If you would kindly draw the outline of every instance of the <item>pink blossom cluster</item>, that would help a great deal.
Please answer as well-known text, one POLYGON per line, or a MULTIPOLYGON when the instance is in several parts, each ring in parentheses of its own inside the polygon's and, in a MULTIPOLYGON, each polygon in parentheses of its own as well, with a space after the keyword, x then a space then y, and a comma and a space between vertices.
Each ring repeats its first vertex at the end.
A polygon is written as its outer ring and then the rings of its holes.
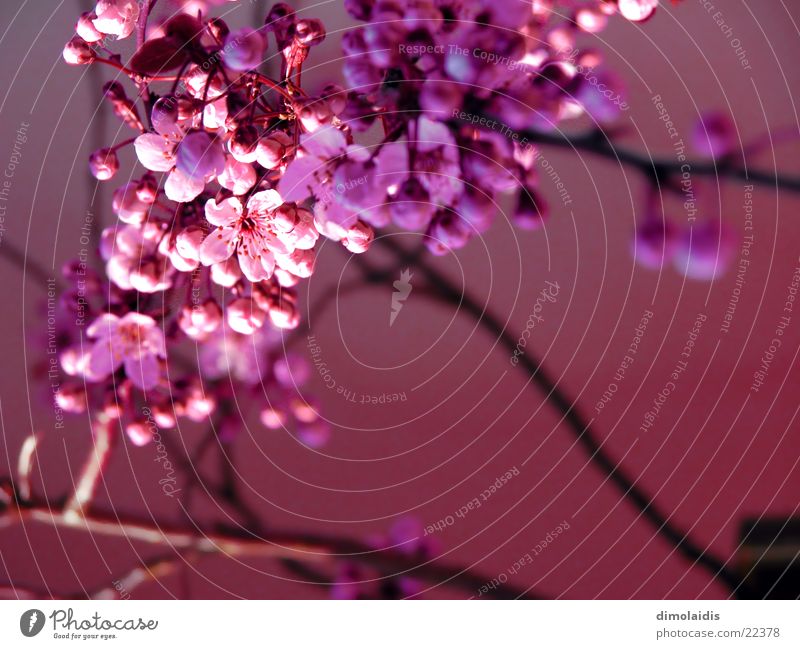
POLYGON ((512 218, 519 227, 539 228, 548 211, 538 190, 535 149, 516 133, 518 129, 552 131, 564 121, 587 115, 598 123, 610 122, 620 115, 619 103, 609 100, 623 92, 619 80, 603 70, 601 53, 592 50, 573 57, 577 35, 601 31, 616 12, 634 21, 648 18, 659 3, 598 0, 565 1, 425 0, 345 0, 349 14, 367 24, 344 34, 343 45, 349 94, 341 119, 353 132, 367 131, 379 119, 387 137, 373 148, 355 147, 333 127, 308 134, 300 140, 302 155, 288 167, 279 190, 294 198, 316 197, 315 216, 332 237, 359 219, 378 229, 392 223, 401 229, 422 232, 430 251, 438 255, 463 246, 473 236, 487 231, 505 194, 516 198, 512 218), (322 200, 334 187, 339 191, 338 201, 322 200), (367 179, 349 191, 354 180, 367 179), (578 73, 591 68, 593 75, 578 73))
MULTIPOLYGON (((61 327, 60 364, 65 377, 57 396, 59 406, 70 413, 88 410, 98 419, 118 419, 134 444, 148 443, 153 427, 141 417, 145 404, 158 428, 174 428, 180 416, 199 423, 213 418, 226 434, 242 425, 231 404, 243 394, 266 401, 259 418, 266 428, 291 430, 307 445, 318 446, 326 442, 330 430, 313 400, 304 396, 302 386, 308 375, 307 361, 283 350, 283 333, 299 325, 296 284, 313 273, 320 231, 310 207, 282 196, 276 188, 307 130, 299 116, 309 105, 318 112, 330 103, 324 98, 310 98, 295 81, 310 48, 326 36, 320 21, 298 18, 285 4, 274 5, 262 28, 233 32, 219 19, 201 13, 175 12, 157 19, 143 15, 144 4, 125 0, 103 0, 77 21, 76 34, 65 47, 64 58, 70 64, 107 64, 122 73, 104 86, 105 97, 116 115, 137 134, 120 143, 92 153, 88 166, 97 180, 112 181, 120 175, 119 148, 131 146, 142 169, 114 188, 111 207, 118 220, 100 233, 98 261, 106 277, 78 261, 65 273, 73 288, 63 298, 71 313, 78 311, 78 282, 82 283, 79 317, 61 327), (127 65, 108 51, 108 38, 123 39, 138 31, 140 43, 127 65), (279 80, 258 71, 273 46, 284 64, 279 80), (87 281, 98 288, 85 297, 87 281), (122 81, 127 75, 132 85, 127 90, 122 81)), ((366 250, 374 233, 361 221, 337 238, 354 253, 366 250)))
MULTIPOLYGON (((376 229, 391 225, 420 234, 433 254, 444 254, 489 228, 503 194, 516 197, 515 222, 525 228, 537 228, 547 212, 538 192, 534 150, 512 134, 512 129, 553 129, 563 121, 585 115, 605 123, 619 114, 595 80, 616 88, 614 78, 601 70, 599 52, 575 53, 575 36, 601 30, 614 13, 634 21, 648 18, 658 3, 654 0, 410 0, 344 0, 346 11, 366 24, 345 32, 343 73, 348 89, 331 83, 311 94, 302 87, 300 74, 311 49, 327 36, 321 21, 298 16, 285 2, 271 5, 261 26, 233 30, 209 11, 223 0, 172 3, 166 15, 155 16, 156 0, 98 0, 94 10, 81 15, 63 56, 70 65, 103 64, 119 72, 103 89, 112 110, 136 135, 91 154, 90 171, 100 181, 112 181, 120 175, 119 149, 132 145, 139 167, 114 189, 112 207, 118 221, 100 235, 99 254, 108 282, 84 330, 68 332, 69 344, 62 354, 62 370, 98 391, 102 412, 138 423, 134 406, 146 397, 159 426, 173 427, 176 415, 198 420, 220 412, 227 394, 220 370, 249 387, 269 380, 282 397, 262 410, 262 423, 276 429, 291 421, 304 430, 307 443, 321 443, 327 435, 314 407, 291 393, 306 372, 297 358, 291 372, 278 363, 273 333, 299 325, 296 284, 314 273, 316 249, 322 237, 335 240, 354 254, 368 250, 376 229), (136 34, 136 49, 127 63, 109 45, 136 34), (196 347, 196 362, 172 358, 187 343, 196 347), (491 117, 504 128, 495 131, 462 115, 491 117), (281 63, 275 78, 261 72, 268 60, 281 63), (357 143, 356 135, 369 131, 371 144, 357 143), (592 83, 582 69, 593 69, 592 83)), ((82 410, 93 397, 70 384, 64 407, 82 410)))

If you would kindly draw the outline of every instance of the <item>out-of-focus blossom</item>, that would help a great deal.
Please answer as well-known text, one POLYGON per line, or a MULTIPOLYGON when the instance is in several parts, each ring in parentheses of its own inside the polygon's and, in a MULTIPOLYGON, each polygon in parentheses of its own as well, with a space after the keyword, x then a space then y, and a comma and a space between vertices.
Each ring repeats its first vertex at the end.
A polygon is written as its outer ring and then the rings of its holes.
POLYGON ((709 158, 720 159, 730 154, 736 146, 736 130, 730 118, 725 113, 711 112, 702 116, 695 124, 691 133, 691 140, 693 148, 697 153, 709 158))
POLYGON ((161 377, 161 359, 166 359, 166 347, 163 333, 156 322, 150 317, 136 312, 130 312, 121 318, 109 313, 100 316, 87 328, 87 335, 94 340, 86 368, 86 378, 92 381, 103 380, 124 366, 126 377, 136 386, 144 390, 152 389, 158 384, 161 377))

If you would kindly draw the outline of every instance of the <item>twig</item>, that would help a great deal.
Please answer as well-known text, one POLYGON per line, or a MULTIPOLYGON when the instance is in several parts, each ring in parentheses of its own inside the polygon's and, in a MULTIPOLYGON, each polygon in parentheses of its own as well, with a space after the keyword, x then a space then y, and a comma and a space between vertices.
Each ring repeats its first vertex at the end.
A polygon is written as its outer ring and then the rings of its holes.
POLYGON ((527 138, 530 143, 563 148, 575 151, 588 153, 634 167, 656 182, 681 173, 688 168, 692 174, 718 177, 742 179, 752 183, 789 191, 800 192, 800 178, 771 173, 766 171, 749 169, 735 165, 732 158, 716 161, 707 161, 695 160, 681 161, 665 159, 657 159, 614 145, 603 131, 597 130, 578 136, 562 133, 546 133, 535 131, 524 131, 519 134, 527 138))
MULTIPOLYGON (((420 579, 436 585, 448 585, 470 592, 477 592, 488 580, 466 568, 438 563, 434 559, 423 562, 393 550, 379 550, 352 539, 314 534, 286 532, 274 532, 262 538, 256 538, 245 532, 231 531, 225 534, 205 533, 200 530, 165 527, 149 521, 142 521, 105 514, 88 514, 76 518, 46 504, 29 505, 22 503, 14 503, 0 515, 0 529, 17 523, 36 522, 59 528, 65 528, 174 548, 175 551, 193 552, 199 555, 218 554, 234 557, 250 557, 294 560, 314 564, 329 564, 340 559, 372 567, 384 574, 399 574, 420 579)), ((495 589, 492 594, 499 599, 533 597, 506 584, 495 589)))
POLYGON ((79 478, 72 495, 64 508, 63 515, 66 519, 78 520, 86 514, 85 510, 93 497, 104 470, 110 458, 115 435, 114 422, 104 422, 96 424, 94 432, 92 448, 81 471, 79 478))

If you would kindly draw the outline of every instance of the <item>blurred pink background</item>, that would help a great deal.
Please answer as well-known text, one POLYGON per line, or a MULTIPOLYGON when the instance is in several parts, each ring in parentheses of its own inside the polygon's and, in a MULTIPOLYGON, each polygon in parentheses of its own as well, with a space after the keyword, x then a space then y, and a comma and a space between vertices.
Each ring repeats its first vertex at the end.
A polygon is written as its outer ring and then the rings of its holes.
MULTIPOLYGON (((709 598, 727 595, 704 571, 687 564, 594 468, 556 412, 496 342, 470 318, 425 296, 421 274, 394 325, 389 327, 392 282, 342 294, 311 322, 313 335, 337 383, 360 395, 405 393, 405 400, 387 404, 353 404, 312 373, 312 388, 335 432, 322 452, 309 451, 287 435, 263 429, 253 411, 233 450, 248 500, 272 529, 288 528, 362 538, 385 531, 398 516, 414 516, 427 526, 452 515, 515 466, 520 472, 481 506, 433 535, 445 561, 473 567, 489 579, 503 573, 566 520, 570 526, 509 581, 547 596, 573 598, 709 598)), ((634 266, 629 253, 631 231, 643 208, 646 183, 636 170, 561 149, 543 149, 574 201, 565 209, 544 174, 541 185, 554 210, 545 230, 533 233, 514 230, 504 218, 457 255, 434 262, 518 336, 548 280, 561 286, 556 301, 546 303, 528 345, 603 438, 605 448, 698 544, 728 558, 737 548, 741 520, 762 515, 789 516, 797 511, 800 480, 796 392, 800 313, 794 315, 760 391, 749 390, 779 321, 800 252, 799 196, 760 186, 754 192, 752 260, 728 334, 720 330, 736 281, 736 266, 712 283, 687 280, 669 267, 660 273, 634 266), (643 419, 681 356, 689 331, 700 312, 707 317, 685 372, 650 430, 640 431, 643 419), (613 379, 645 310, 653 312, 639 351, 611 401, 598 414, 594 408, 613 379)), ((627 82, 630 108, 620 119, 620 141, 632 149, 670 156, 672 144, 650 98, 659 93, 685 141, 700 110, 717 109, 731 113, 743 143, 768 131, 799 131, 793 92, 800 82, 797 4, 719 1, 721 11, 753 68, 745 71, 726 35, 699 1, 673 5, 667 3, 643 26, 616 19, 600 39, 584 35, 580 45, 600 47, 627 82)), ((87 155, 100 145, 126 137, 105 105, 95 114, 99 87, 113 72, 64 66, 60 53, 82 8, 76 1, 52 3, 10 0, 2 5, 0 109, 0 166, 7 167, 20 126, 29 123, 9 189, 0 248, 15 246, 55 276, 61 263, 81 251, 81 230, 95 184, 87 179, 87 155)), ((0 476, 13 473, 20 444, 31 429, 45 434, 35 486, 53 497, 64 493, 90 446, 85 420, 73 416, 63 430, 56 430, 46 388, 32 381, 29 368, 45 356, 42 285, 4 258, 0 261, 7 293, 0 329, 3 364, 0 392, 3 435, 0 476)), ((0 581, 67 592, 97 588, 159 550, 145 545, 28 525, 0 530, 0 581)), ((271 598, 318 597, 322 591, 299 583, 275 562, 205 558, 181 576, 138 589, 133 597, 271 598)), ((99 505, 180 524, 178 503, 162 493, 154 449, 122 445, 113 461, 99 505)), ((744 182, 695 177, 703 218, 722 218, 741 236, 745 229, 744 182)), ((326 2, 309 12, 326 20, 330 38, 314 52, 304 78, 311 90, 338 76, 338 31, 352 24, 338 2, 326 2)), ((359 275, 342 250, 326 244, 315 275, 302 290, 306 306, 359 275)), ((782 137, 750 163, 756 168, 800 176, 797 142, 782 137)), ((267 13, 267 3, 227 5, 233 25, 267 13)), ((112 223, 108 185, 95 197, 94 216, 104 224, 112 223)), ((190 448, 201 431, 185 428, 170 434, 190 448)), ((205 501, 197 521, 225 517, 205 501)), ((684 217, 679 200, 669 196, 666 208, 678 221, 684 217)), ((434 597, 464 596, 446 586, 425 593, 434 597)), ((294 350, 312 360, 303 336, 294 350)), ((416 236, 403 234, 397 240, 412 248, 416 236)))

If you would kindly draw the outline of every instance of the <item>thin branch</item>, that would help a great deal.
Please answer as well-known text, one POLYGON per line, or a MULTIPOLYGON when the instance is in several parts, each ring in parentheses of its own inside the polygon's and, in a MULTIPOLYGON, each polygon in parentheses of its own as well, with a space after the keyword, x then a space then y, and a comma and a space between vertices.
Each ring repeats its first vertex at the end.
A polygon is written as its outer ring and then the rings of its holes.
MULTIPOLYGON (((343 560, 375 568, 383 574, 399 574, 420 579, 435 585, 446 585, 475 593, 490 580, 466 568, 438 563, 433 559, 422 562, 394 550, 378 550, 358 541, 340 537, 290 532, 274 532, 262 538, 257 538, 245 532, 231 531, 225 534, 161 526, 156 523, 125 518, 122 522, 118 516, 99 513, 76 518, 45 504, 14 503, 0 515, 0 529, 17 523, 35 522, 59 528, 65 528, 168 547, 180 552, 192 552, 198 555, 218 554, 231 557, 270 558, 280 560, 288 559, 313 564, 328 564, 343 560)), ((529 594, 506 584, 494 589, 493 594, 497 599, 530 598, 529 594)))
POLYGON ((649 156, 614 145, 603 131, 595 130, 583 135, 572 135, 561 132, 547 133, 535 131, 521 131, 520 135, 527 138, 530 143, 588 153, 634 167, 654 181, 659 181, 681 173, 688 168, 692 174, 745 180, 751 183, 794 192, 800 192, 800 177, 782 175, 760 170, 747 169, 735 164, 732 158, 715 161, 694 160, 680 161, 672 159, 653 159, 649 156))
POLYGON ((73 492, 64 509, 63 515, 69 519, 78 519, 85 515, 85 511, 91 502, 104 471, 110 459, 116 432, 114 428, 114 422, 109 421, 95 424, 92 447, 81 471, 73 492))

